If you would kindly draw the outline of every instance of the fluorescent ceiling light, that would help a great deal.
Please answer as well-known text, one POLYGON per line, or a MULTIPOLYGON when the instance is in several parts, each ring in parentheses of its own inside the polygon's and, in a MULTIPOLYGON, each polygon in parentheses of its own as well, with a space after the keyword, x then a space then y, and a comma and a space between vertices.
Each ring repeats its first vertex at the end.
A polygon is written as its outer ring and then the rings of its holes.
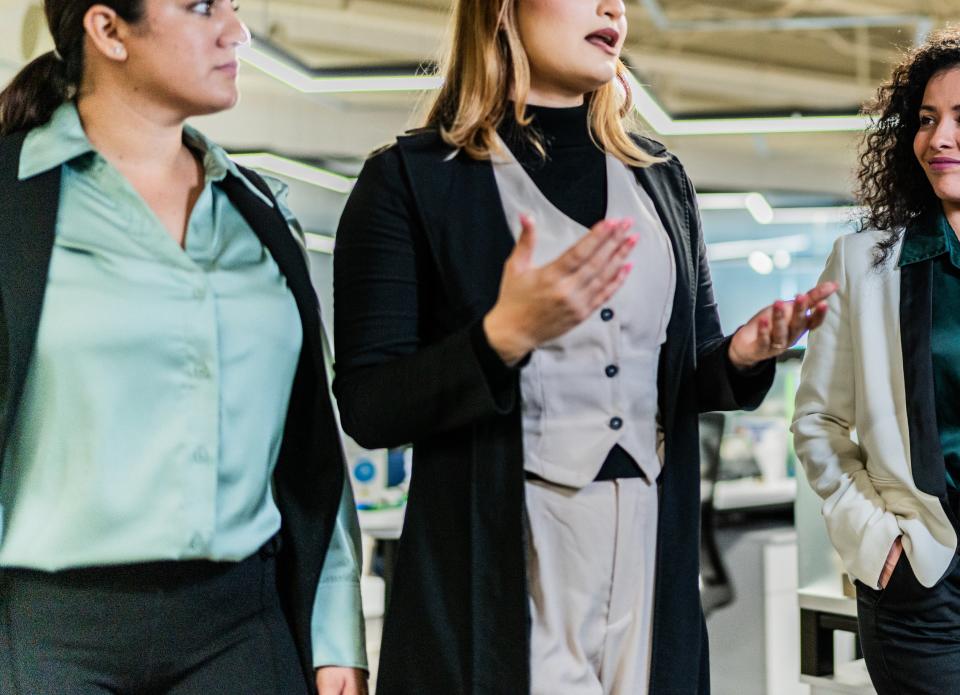
POLYGON ((269 153, 252 153, 246 154, 231 155, 232 159, 241 165, 284 176, 340 193, 349 193, 356 182, 355 178, 345 176, 300 162, 269 153))
MULTIPOLYGON (((782 252, 790 254, 802 253, 810 249, 811 243, 810 237, 803 234, 792 235, 759 239, 753 239, 723 242, 714 242, 707 244, 708 259, 712 262, 749 259, 751 255, 758 252, 770 257, 782 252)), ((769 259, 772 265, 774 259, 769 259)))
POLYGON ((748 257, 748 264, 754 271, 761 275, 768 275, 774 270, 774 262, 769 255, 761 251, 752 251, 748 257))
POLYGON ((442 83, 442 77, 426 75, 369 76, 317 77, 309 74, 299 67, 258 47, 259 42, 253 38, 250 43, 237 49, 240 59, 270 76, 302 93, 345 93, 407 91, 419 91, 437 89, 442 83))
POLYGON ((855 206, 836 206, 832 207, 808 207, 778 208, 774 209, 773 224, 803 224, 808 225, 845 224, 855 221, 863 212, 862 208, 855 206))
POLYGON ((709 193, 697 194, 700 210, 747 210, 758 224, 802 225, 846 224, 855 220, 862 213, 862 208, 855 206, 790 207, 774 208, 761 193, 754 192, 746 193, 709 193))
MULTIPOLYGON (((627 76, 633 96, 635 110, 656 133, 666 136, 695 136, 788 133, 843 132, 863 130, 869 123, 868 117, 858 115, 724 118, 706 119, 675 119, 662 108, 650 92, 628 71, 627 76)), ((438 75, 352 76, 314 76, 289 60, 260 47, 264 43, 254 38, 250 43, 237 49, 240 58, 269 76, 303 93, 349 93, 366 92, 421 91, 439 89, 444 80, 438 75)))

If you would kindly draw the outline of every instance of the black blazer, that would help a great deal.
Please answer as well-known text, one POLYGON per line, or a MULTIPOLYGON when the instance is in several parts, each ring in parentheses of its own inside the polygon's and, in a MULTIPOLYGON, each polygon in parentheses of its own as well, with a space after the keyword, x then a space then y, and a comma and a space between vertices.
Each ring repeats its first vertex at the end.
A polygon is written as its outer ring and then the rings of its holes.
MULTIPOLYGON (((282 444, 274 476, 274 493, 282 518, 281 541, 277 567, 279 595, 298 650, 298 654, 310 693, 317 693, 312 658, 310 622, 316 590, 342 493, 344 466, 338 432, 327 385, 322 349, 319 304, 311 282, 303 253, 276 204, 271 209, 247 189, 243 182, 230 175, 220 184, 277 263, 295 297, 303 327, 304 340, 292 390, 282 444)), ((18 182, 18 165, 25 132, 0 138, 0 283, 0 453, 4 453, 20 400, 37 335, 54 239, 60 191, 60 167, 18 182)), ((244 169, 244 174, 272 200, 267 184, 253 172, 244 169)))
MULTIPOLYGON (((383 695, 497 695, 529 692, 529 625, 523 536, 524 478, 518 371, 504 368, 486 342, 480 321, 496 301, 502 266, 514 246, 490 163, 451 152, 434 131, 409 135, 368 161, 341 218, 334 261, 337 357, 335 389, 344 429, 364 446, 375 447, 414 442, 414 472, 392 596, 384 630, 377 690, 383 695)), ((738 374, 729 361, 715 306, 693 188, 678 161, 656 143, 641 138, 638 144, 667 162, 634 172, 653 200, 670 237, 676 261, 677 281, 667 341, 661 353, 658 381, 660 410, 666 437, 666 461, 662 474, 651 693, 707 693, 709 688, 706 637, 699 600, 699 479, 698 412, 758 406, 773 380, 772 362, 747 375, 738 374)))

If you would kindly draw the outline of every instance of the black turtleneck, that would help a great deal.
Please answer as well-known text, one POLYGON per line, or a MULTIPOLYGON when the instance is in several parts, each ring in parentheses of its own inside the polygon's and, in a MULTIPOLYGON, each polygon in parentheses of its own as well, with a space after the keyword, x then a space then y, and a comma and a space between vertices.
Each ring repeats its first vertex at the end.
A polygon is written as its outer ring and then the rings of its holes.
POLYGON ((511 151, 540 190, 551 203, 566 215, 589 229, 605 216, 607 204, 606 156, 591 139, 588 121, 588 104, 570 108, 555 108, 527 105, 527 114, 534 118, 530 126, 540 135, 546 152, 546 159, 539 153, 516 121, 512 103, 498 132, 511 151))

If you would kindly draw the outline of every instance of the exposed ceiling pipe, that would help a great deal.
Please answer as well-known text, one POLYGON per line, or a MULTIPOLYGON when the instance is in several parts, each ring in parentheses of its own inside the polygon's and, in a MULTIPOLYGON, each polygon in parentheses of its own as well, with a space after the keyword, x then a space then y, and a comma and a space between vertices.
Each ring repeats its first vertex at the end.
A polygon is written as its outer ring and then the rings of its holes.
POLYGON ((658 0, 640 0, 655 26, 662 31, 705 32, 738 31, 749 32, 846 29, 913 26, 915 28, 914 39, 915 44, 922 43, 933 28, 934 22, 932 18, 926 15, 908 15, 838 16, 758 18, 703 20, 673 20, 668 17, 658 0))

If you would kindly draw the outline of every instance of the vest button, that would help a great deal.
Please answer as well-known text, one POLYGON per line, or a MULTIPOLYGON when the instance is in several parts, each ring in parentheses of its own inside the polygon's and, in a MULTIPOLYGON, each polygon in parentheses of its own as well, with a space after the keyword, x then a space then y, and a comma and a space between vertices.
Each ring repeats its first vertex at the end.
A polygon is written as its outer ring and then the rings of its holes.
POLYGON ((609 422, 609 427, 614 430, 618 430, 622 428, 623 424, 623 420, 619 417, 612 417, 609 422))
POLYGON ((600 314, 602 320, 606 322, 611 320, 614 316, 614 311, 609 308, 603 308, 600 314))
POLYGON ((619 372, 619 368, 615 365, 608 365, 605 369, 606 376, 612 378, 616 376, 619 372))

